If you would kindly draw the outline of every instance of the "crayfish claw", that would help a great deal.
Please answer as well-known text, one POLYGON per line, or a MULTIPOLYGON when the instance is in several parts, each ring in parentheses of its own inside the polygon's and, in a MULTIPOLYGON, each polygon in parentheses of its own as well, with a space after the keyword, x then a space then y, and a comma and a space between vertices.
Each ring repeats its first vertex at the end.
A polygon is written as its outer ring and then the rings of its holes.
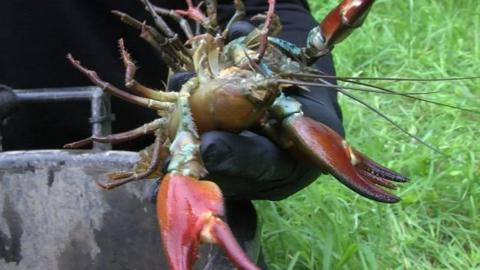
POLYGON ((399 201, 398 197, 386 191, 379 186, 390 188, 395 188, 395 185, 389 181, 405 182, 407 178, 374 162, 361 153, 349 146, 340 135, 325 125, 307 117, 298 115, 285 119, 283 124, 288 136, 296 144, 296 149, 305 155, 312 162, 316 165, 325 170, 349 188, 361 195, 374 200, 387 203, 394 203, 399 201))
POLYGON ((240 269, 251 270, 259 270, 240 247, 227 224, 221 218, 224 214, 223 197, 219 188, 215 183, 208 181, 200 181, 192 177, 174 173, 169 173, 162 179, 157 197, 157 212, 165 253, 172 270, 190 270, 197 258, 199 245, 203 243, 211 243, 219 245, 236 266, 240 269))
POLYGON ((391 189, 396 189, 397 187, 395 184, 379 176, 369 172, 365 170, 359 170, 358 172, 363 178, 367 178, 372 182, 380 186, 391 189))
POLYGON ((209 231, 207 236, 212 238, 204 240, 213 240, 213 242, 221 247, 226 253, 230 260, 234 265, 240 269, 249 270, 260 270, 257 266, 250 261, 250 259, 244 252, 238 243, 229 227, 224 221, 219 218, 215 218, 210 225, 208 229, 209 231))
POLYGON ((374 175, 389 180, 397 182, 408 182, 409 180, 410 179, 397 173, 381 165, 370 159, 363 154, 352 148, 353 153, 357 156, 357 158, 361 160, 361 161, 358 166, 361 166, 363 170, 368 172, 370 175, 374 175))

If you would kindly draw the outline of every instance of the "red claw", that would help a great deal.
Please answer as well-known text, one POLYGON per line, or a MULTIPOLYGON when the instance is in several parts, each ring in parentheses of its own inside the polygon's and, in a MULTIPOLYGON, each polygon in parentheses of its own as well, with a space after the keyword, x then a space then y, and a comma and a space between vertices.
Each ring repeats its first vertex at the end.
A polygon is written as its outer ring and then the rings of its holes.
POLYGON ((389 188, 395 187, 390 181, 404 182, 409 179, 393 171, 378 164, 348 145, 344 139, 333 130, 326 126, 307 117, 296 115, 284 120, 284 126, 287 130, 287 134, 296 144, 296 149, 301 151, 310 160, 316 165, 324 169, 348 187, 363 196, 380 202, 393 203, 398 202, 399 198, 389 193, 377 185, 389 188))
POLYGON ((352 30, 358 27, 362 24, 375 0, 344 0, 333 10, 328 14, 320 24, 324 37, 329 47, 333 46, 341 41, 352 32, 352 30))
POLYGON ((163 178, 157 197, 157 212, 165 251, 171 270, 190 270, 197 257, 198 247, 201 242, 218 244, 223 248, 232 262, 240 269, 255 270, 259 269, 243 251, 237 242, 228 226, 221 218, 224 214, 223 199, 220 189, 215 183, 208 181, 200 181, 194 178, 174 173, 170 173, 163 178))

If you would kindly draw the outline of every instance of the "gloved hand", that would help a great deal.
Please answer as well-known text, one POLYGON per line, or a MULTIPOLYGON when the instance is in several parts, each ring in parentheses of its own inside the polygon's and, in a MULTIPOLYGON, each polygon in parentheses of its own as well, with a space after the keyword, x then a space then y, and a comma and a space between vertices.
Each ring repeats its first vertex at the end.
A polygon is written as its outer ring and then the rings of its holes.
MULTIPOLYGON (((246 130, 239 134, 220 131, 211 131, 201 135, 201 148, 202 158, 209 173, 206 178, 217 183, 226 197, 241 199, 256 199, 279 200, 294 194, 314 181, 321 174, 320 170, 305 163, 296 160, 265 137, 246 130)), ((323 89, 319 87, 312 87, 310 92, 300 90, 289 94, 302 103, 302 109, 306 115, 329 126, 341 134, 344 133, 341 121, 340 111, 336 99, 336 94, 329 89, 323 89)), ((255 27, 247 22, 241 21, 234 24, 230 30, 228 39, 231 40, 247 34, 255 27)), ((191 72, 173 74, 169 82, 169 89, 178 91, 183 84, 195 74, 191 72)), ((330 56, 325 56, 317 65, 324 71, 333 74, 333 64, 330 56)))

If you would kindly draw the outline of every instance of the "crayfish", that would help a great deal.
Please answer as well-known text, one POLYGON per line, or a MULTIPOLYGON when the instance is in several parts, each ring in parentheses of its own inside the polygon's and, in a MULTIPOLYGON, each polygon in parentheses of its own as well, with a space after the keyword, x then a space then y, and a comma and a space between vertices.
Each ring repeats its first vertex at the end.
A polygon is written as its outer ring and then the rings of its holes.
POLYGON ((364 21, 375 0, 345 0, 329 13, 321 23, 310 31, 306 46, 302 48, 273 36, 281 30, 280 23, 274 12, 275 0, 268 0, 268 11, 258 16, 264 23, 245 36, 226 42, 229 26, 242 19, 246 10, 241 0, 234 0, 236 12, 223 31, 217 24, 216 0, 206 0, 206 13, 187 0, 188 10, 167 10, 154 6, 147 0, 142 0, 157 27, 145 24, 119 11, 113 11, 125 23, 141 31, 141 37, 155 48, 173 73, 191 70, 195 75, 182 85, 179 92, 153 90, 135 80, 136 65, 127 51, 123 40, 119 42, 121 57, 126 68, 125 85, 130 91, 122 90, 102 80, 95 72, 84 67, 69 54, 68 59, 95 84, 107 92, 125 100, 156 111, 159 115, 157 119, 137 129, 104 137, 92 137, 66 145, 71 148, 80 147, 91 142, 120 142, 148 134, 155 134, 155 143, 139 153, 141 158, 133 172, 125 172, 110 174, 111 182, 98 184, 107 190, 132 181, 148 178, 162 178, 157 198, 157 211, 163 243, 171 269, 191 269, 196 259, 198 247, 201 242, 219 244, 234 264, 241 269, 258 269, 239 246, 228 226, 222 219, 224 213, 222 191, 213 181, 201 180, 207 173, 201 159, 199 134, 213 130, 221 130, 236 133, 253 128, 273 141, 296 157, 311 163, 330 174, 352 190, 368 198, 385 203, 396 203, 399 198, 383 189, 393 187, 391 181, 406 182, 407 178, 376 163, 351 146, 331 128, 303 115, 300 102, 285 94, 293 86, 308 86, 320 82, 331 87, 336 87, 323 79, 329 76, 309 66, 325 55, 364 21), (168 16, 178 21, 188 40, 183 43, 164 21, 162 16, 168 16), (194 35, 184 16, 190 18, 204 30, 203 34, 194 35), (161 167, 167 158, 169 162, 165 174, 161 167))

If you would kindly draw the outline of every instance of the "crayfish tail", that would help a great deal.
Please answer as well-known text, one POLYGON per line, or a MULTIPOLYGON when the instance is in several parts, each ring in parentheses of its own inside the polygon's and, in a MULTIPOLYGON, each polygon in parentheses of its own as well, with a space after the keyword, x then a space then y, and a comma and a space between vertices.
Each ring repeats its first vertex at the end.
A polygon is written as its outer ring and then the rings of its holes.
POLYGON ((406 178, 372 161, 348 145, 341 136, 327 126, 307 117, 299 115, 293 115, 284 120, 283 125, 287 133, 286 135, 294 142, 296 151, 300 151, 310 161, 332 175, 342 183, 359 194, 368 198, 381 202, 390 203, 394 203, 399 201, 398 197, 386 191, 379 186, 390 188, 396 187, 389 180, 404 182, 406 178))

